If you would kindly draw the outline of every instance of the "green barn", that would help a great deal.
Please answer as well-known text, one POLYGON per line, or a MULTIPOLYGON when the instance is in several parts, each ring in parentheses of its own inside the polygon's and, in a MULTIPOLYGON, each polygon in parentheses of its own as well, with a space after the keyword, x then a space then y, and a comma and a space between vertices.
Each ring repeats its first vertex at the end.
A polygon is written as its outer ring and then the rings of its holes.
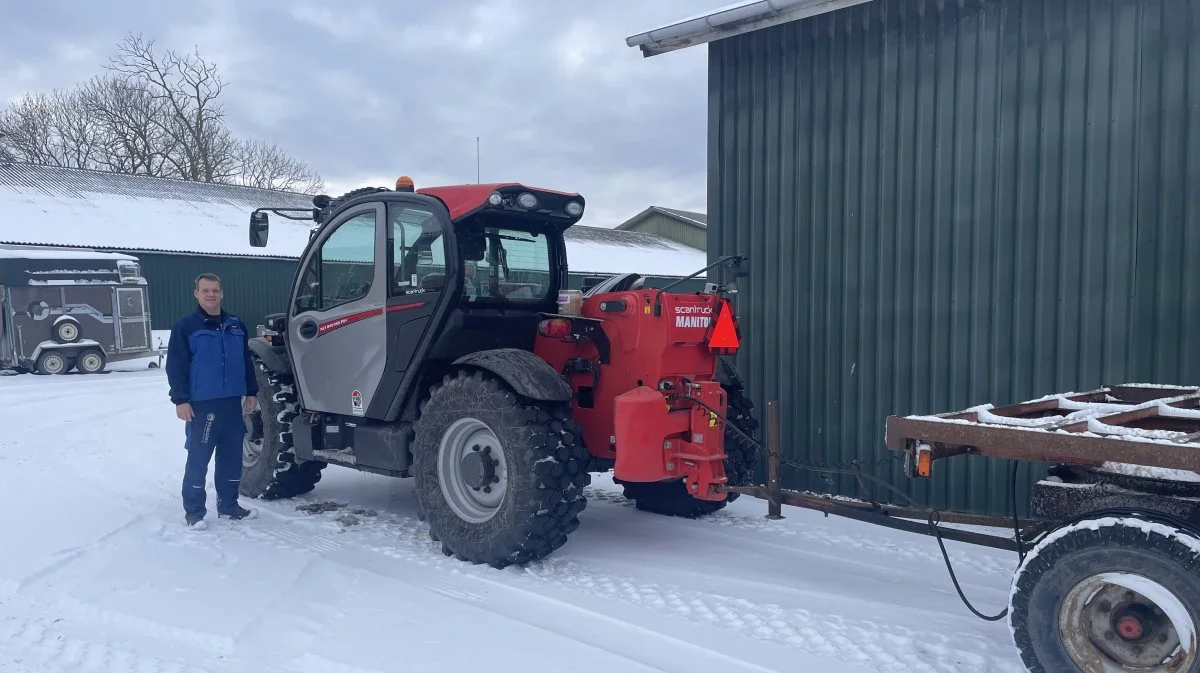
MULTIPOLYGON (((262 206, 312 208, 311 196, 263 189, 21 163, 0 163, 0 208, 6 216, 0 227, 0 243, 120 252, 136 256, 148 281, 153 330, 168 330, 175 318, 193 308, 193 279, 202 272, 216 272, 224 280, 227 307, 253 327, 267 314, 284 310, 297 260, 307 241, 311 224, 274 217, 268 248, 250 247, 247 228, 251 210, 262 206)), ((694 273, 708 264, 705 251, 658 234, 578 225, 566 232, 571 287, 577 289, 593 278, 628 272, 644 273, 653 287, 694 273)), ((679 287, 686 290, 700 289, 704 278, 686 280, 679 287)))
MULTIPOLYGON (((1200 352, 1190 338, 1200 329, 1200 297, 1188 272, 1200 258, 1200 134, 1191 132, 1200 110, 1200 14, 1189 0, 762 0, 741 2, 630 37, 626 42, 651 57, 701 45, 707 49, 708 253, 749 255, 753 275, 738 286, 745 347, 739 359, 758 404, 780 401, 782 450, 793 459, 833 466, 861 460, 866 469, 936 507, 1009 515, 1007 463, 964 456, 940 466, 932 482, 909 483, 883 443, 886 416, 948 412, 986 403, 1002 404, 1120 383, 1196 384, 1200 379, 1200 352)), ((854 478, 826 479, 785 468, 785 486, 858 495, 854 478)), ((1017 503, 1027 503, 1030 483, 1045 473, 1028 465, 1021 473, 1017 503)))

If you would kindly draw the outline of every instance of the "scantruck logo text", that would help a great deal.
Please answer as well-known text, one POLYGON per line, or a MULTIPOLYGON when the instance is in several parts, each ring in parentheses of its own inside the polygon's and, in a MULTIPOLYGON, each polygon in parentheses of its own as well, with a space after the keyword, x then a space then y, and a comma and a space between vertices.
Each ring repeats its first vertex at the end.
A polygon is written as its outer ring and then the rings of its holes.
POLYGON ((683 305, 675 307, 675 327, 682 328, 708 328, 711 322, 713 311, 712 307, 706 306, 699 306, 683 305))

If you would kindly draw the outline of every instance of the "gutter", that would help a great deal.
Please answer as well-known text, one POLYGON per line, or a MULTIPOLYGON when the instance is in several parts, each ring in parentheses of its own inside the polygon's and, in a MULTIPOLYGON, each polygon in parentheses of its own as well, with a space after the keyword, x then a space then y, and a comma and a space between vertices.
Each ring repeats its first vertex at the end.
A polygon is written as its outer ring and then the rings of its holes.
POLYGON ((719 9, 702 16, 687 19, 626 38, 627 46, 640 48, 645 58, 738 35, 866 3, 872 0, 759 0, 754 2, 719 9))

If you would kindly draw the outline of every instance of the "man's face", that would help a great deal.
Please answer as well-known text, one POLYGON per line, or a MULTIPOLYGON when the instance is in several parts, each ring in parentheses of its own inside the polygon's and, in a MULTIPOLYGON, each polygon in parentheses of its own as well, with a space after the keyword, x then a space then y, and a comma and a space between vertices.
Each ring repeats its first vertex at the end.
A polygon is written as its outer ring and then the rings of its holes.
POLYGON ((199 305, 207 311, 214 314, 219 312, 222 298, 222 291, 219 283, 205 279, 201 279, 197 288, 193 293, 199 305))

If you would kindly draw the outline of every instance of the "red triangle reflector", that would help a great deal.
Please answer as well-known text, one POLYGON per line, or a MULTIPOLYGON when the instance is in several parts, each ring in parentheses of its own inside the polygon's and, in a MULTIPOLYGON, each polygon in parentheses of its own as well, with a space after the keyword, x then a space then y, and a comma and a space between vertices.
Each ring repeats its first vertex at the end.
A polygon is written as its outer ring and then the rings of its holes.
POLYGON ((732 315, 732 308, 726 300, 719 311, 713 330, 708 342, 709 349, 737 349, 740 345, 740 341, 732 315))

